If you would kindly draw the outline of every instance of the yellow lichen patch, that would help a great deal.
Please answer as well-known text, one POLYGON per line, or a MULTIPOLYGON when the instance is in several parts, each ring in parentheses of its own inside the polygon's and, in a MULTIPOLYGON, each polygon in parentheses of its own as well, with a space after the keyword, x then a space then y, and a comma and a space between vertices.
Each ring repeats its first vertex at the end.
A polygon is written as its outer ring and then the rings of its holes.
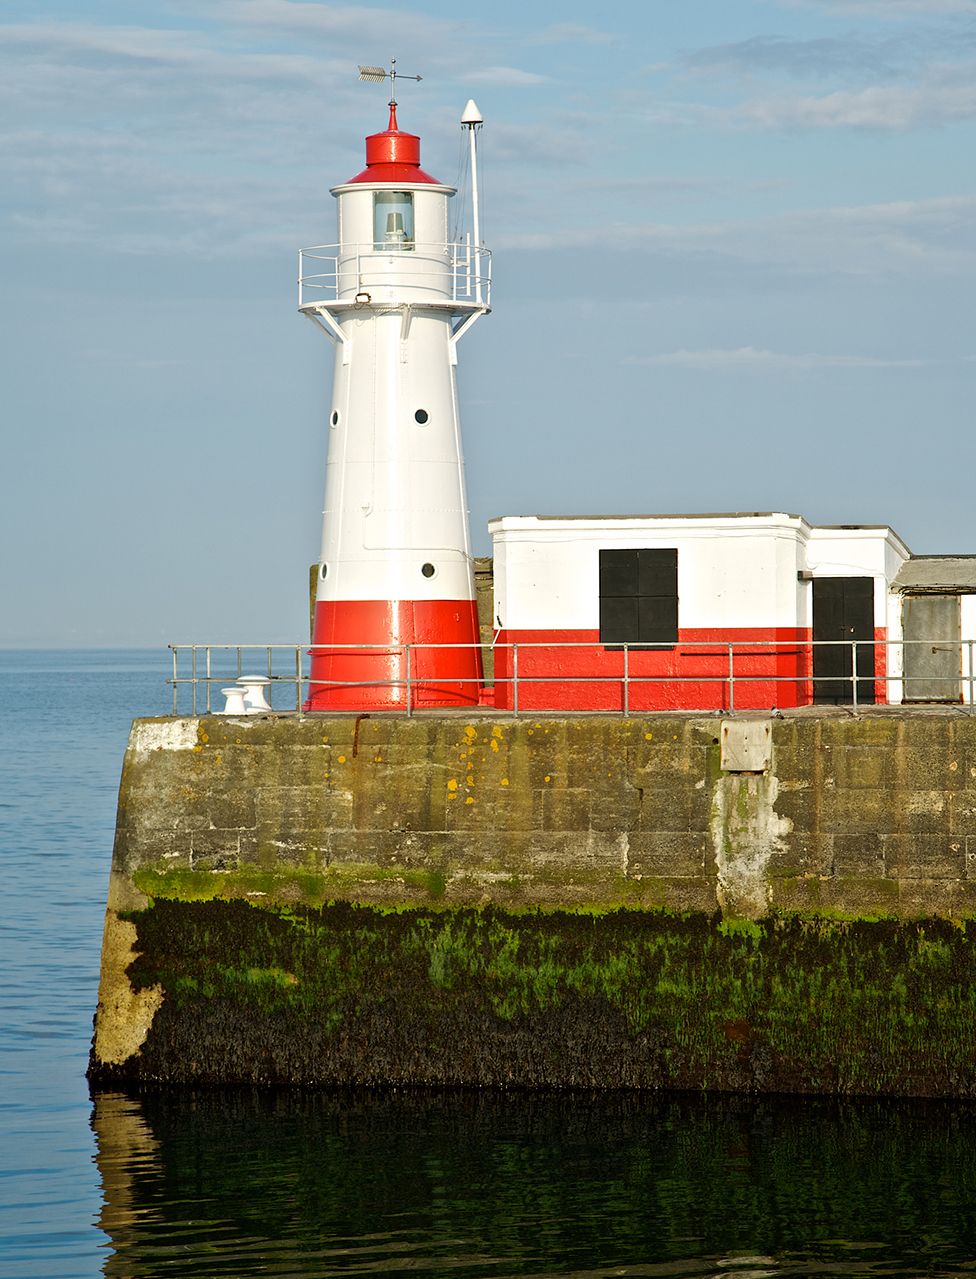
POLYGON ((458 787, 458 782, 456 778, 450 778, 447 783, 447 787, 448 791, 453 792, 457 791, 458 787))
POLYGON ((490 741, 490 747, 493 753, 497 753, 499 749, 498 742, 494 737, 490 741))
POLYGON ((381 754, 376 754, 374 758, 373 762, 378 763, 383 762, 383 758, 381 754))
POLYGON ((509 778, 505 777, 500 780, 500 785, 505 786, 509 786, 509 778))
POLYGON ((545 775, 544 778, 544 782, 546 783, 550 783, 551 781, 551 775, 545 775))
POLYGON ((950 771, 956 772, 958 768, 958 765, 957 761, 953 760, 948 765, 950 771))
POLYGON ((475 801, 473 796, 467 796, 464 802, 468 805, 472 805, 475 801))
POLYGON ((498 726, 494 726, 492 730, 492 737, 496 739, 502 739, 504 734, 502 728, 498 726))
POLYGON ((120 1065, 136 1054, 145 1040, 154 1018, 164 999, 163 989, 160 985, 134 990, 127 975, 128 968, 138 956, 135 946, 138 934, 134 923, 121 919, 113 909, 106 911, 106 924, 103 945, 100 988, 95 1028, 94 1055, 99 1064, 120 1065))
POLYGON ((346 756, 341 753, 338 757, 338 763, 343 764, 346 762, 346 756))
POLYGON ((476 731, 474 727, 468 724, 465 729, 465 736, 469 742, 473 740, 476 735, 476 731))
POLYGON ((644 739, 647 741, 653 740, 653 734, 650 732, 646 732, 644 735, 644 739))

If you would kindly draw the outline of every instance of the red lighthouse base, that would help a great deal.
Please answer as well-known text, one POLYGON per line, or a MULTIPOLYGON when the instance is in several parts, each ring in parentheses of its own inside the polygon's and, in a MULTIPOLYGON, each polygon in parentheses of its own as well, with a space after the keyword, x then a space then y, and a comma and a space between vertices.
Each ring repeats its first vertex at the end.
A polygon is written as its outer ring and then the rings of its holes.
POLYGON ((321 601, 316 604, 309 693, 305 711, 402 710, 446 706, 477 706, 482 683, 479 625, 475 601, 437 600, 433 601, 321 601))

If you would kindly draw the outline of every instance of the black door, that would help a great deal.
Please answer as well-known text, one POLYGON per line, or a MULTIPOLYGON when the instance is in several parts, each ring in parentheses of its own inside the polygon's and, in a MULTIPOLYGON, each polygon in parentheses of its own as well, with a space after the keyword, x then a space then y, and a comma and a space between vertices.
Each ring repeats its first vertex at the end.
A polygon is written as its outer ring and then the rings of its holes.
POLYGON ((854 641, 858 641, 856 649, 856 700, 859 705, 875 703, 874 664, 874 579, 869 577, 838 577, 834 578, 813 578, 813 638, 815 642, 813 655, 814 699, 815 704, 851 704, 854 700, 853 668, 854 664, 854 641), (831 643, 818 643, 821 641, 844 641, 831 643))

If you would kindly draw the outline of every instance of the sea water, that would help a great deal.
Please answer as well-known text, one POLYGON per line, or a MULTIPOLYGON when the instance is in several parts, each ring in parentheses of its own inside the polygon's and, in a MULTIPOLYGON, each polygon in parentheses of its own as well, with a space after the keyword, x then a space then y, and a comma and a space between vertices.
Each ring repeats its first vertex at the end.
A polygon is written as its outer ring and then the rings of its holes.
POLYGON ((968 1104, 583 1093, 186 1091, 90 1096, 84 1077, 96 998, 100 941, 121 760, 131 717, 169 710, 166 653, 87 651, 0 654, 0 1279, 73 1279, 77 1277, 409 1275, 470 1276, 896 1276, 972 1274, 976 1267, 976 1110, 968 1104))

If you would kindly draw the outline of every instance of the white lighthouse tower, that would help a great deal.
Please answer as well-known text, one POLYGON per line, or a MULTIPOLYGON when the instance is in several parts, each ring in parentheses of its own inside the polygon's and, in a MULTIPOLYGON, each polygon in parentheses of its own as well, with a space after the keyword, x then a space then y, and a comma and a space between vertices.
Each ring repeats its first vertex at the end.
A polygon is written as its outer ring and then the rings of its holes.
POLYGON ((449 231, 449 201, 456 189, 438 182, 420 167, 420 138, 399 129, 393 92, 387 130, 366 138, 366 169, 332 191, 338 203, 338 244, 301 251, 299 307, 322 327, 335 345, 323 533, 316 597, 308 710, 398 709, 412 707, 478 704, 481 666, 455 373, 458 340, 489 307, 489 255, 478 242, 475 132, 482 118, 471 102, 461 122, 471 131, 474 232, 453 243, 449 231))

